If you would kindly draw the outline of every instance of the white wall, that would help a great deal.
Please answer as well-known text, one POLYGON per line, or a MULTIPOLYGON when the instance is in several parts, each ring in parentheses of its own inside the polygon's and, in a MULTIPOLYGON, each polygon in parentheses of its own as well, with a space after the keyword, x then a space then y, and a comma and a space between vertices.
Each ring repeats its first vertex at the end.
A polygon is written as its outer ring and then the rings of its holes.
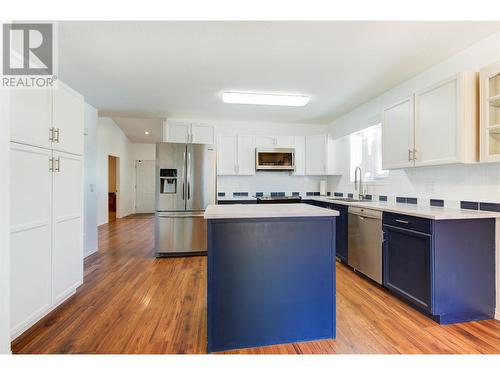
POLYGON ((156 144, 137 143, 133 143, 132 146, 132 151, 134 160, 155 160, 156 158, 156 144))
POLYGON ((97 181, 97 120, 98 116, 95 108, 85 102, 84 125, 85 130, 84 147, 84 258, 98 250, 97 219, 97 193, 96 189, 97 181))
POLYGON ((117 198, 118 202, 117 211, 117 217, 123 217, 133 213, 134 189, 134 161, 132 149, 132 144, 122 131, 111 118, 99 117, 97 124, 97 177, 96 181, 97 203, 97 218, 98 226, 108 222, 108 156, 111 155, 119 158, 118 182, 119 182, 117 198))
MULTIPOLYGON (((466 200, 496 202, 500 202, 500 162, 489 164, 457 165, 419 168, 396 171, 391 171, 387 179, 378 184, 371 184, 368 189, 368 193, 390 195, 398 195, 446 199, 453 201, 466 200)), ((364 104, 336 120, 328 128, 330 132, 336 139, 374 124, 380 122, 382 109, 394 103, 415 91, 447 78, 460 71, 475 71, 500 59, 500 31, 484 39, 446 60, 364 104)), ((344 173, 342 177, 329 177, 329 190, 333 191, 346 192, 353 191, 353 186, 348 181, 348 147, 346 141, 345 146, 337 154, 343 165, 344 173)), ((497 245, 497 319, 500 319, 500 249, 497 245)), ((500 230, 497 229, 497 244, 500 244, 500 230)))
POLYGON ((10 203, 9 205, 10 197, 10 158, 10 149, 9 104, 10 106, 8 90, 0 90, 0 173, 3 177, 0 183, 0 354, 10 353, 10 203))

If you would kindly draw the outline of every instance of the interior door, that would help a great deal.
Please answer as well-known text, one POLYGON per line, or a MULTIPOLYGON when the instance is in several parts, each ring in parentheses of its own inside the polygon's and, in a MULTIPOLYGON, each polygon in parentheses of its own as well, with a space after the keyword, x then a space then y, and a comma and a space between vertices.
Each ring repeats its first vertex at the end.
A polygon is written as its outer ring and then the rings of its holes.
POLYGON ((458 121, 459 101, 459 84, 458 77, 456 76, 451 79, 446 80, 424 90, 419 91, 415 95, 415 165, 419 166, 455 163, 460 161, 460 134, 458 121))
POLYGON ((193 211, 205 210, 209 204, 215 204, 216 186, 216 156, 214 147, 211 145, 204 145, 188 144, 187 147, 186 200, 186 210, 193 211))
POLYGON ((83 155, 84 143, 83 132, 84 134, 84 101, 81 95, 64 84, 59 83, 57 89, 53 90, 53 126, 58 132, 56 135, 56 141, 52 143, 54 150, 83 155))
POLYGON ((50 139, 51 117, 52 93, 47 89, 19 89, 17 90, 10 90, 10 108, 11 140, 17 142, 50 149, 51 145, 50 139))
POLYGON ((51 307, 51 206, 52 174, 50 168, 51 150, 11 143, 10 172, 10 179, 11 255, 11 282, 10 286, 11 304, 11 335, 15 337, 39 318, 51 307))
POLYGON ((413 98, 409 97, 383 110, 382 117, 382 163, 383 169, 393 169, 410 167, 414 165, 413 157, 414 141, 414 119, 413 98))
POLYGON ((53 175, 53 239, 52 262, 52 293, 53 303, 57 304, 69 296, 83 281, 83 162, 82 157, 66 153, 54 152, 55 167, 53 175))
POLYGON ((152 160, 136 160, 136 213, 155 213, 155 183, 156 161, 152 160))
POLYGON ((156 171, 156 211, 185 211, 186 205, 186 163, 187 155, 186 144, 182 143, 158 143, 156 147, 156 156, 157 160, 156 171))

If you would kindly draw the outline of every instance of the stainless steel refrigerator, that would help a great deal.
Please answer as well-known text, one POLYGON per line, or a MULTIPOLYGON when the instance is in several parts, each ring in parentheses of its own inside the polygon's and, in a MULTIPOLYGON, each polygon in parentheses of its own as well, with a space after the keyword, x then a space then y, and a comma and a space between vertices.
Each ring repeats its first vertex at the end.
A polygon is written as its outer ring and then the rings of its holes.
POLYGON ((216 188, 216 153, 214 145, 169 143, 158 143, 156 147, 156 203, 155 226, 155 251, 157 257, 207 254, 207 223, 203 217, 204 211, 209 204, 215 204, 216 188))

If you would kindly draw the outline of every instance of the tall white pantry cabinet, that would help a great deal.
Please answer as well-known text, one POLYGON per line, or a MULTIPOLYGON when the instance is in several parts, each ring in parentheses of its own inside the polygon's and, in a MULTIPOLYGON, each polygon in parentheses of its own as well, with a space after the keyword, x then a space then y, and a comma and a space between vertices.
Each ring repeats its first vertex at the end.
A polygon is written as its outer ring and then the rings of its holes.
POLYGON ((10 179, 11 187, 11 338, 15 338, 74 293, 83 281, 83 165, 84 123, 84 97, 60 81, 55 89, 12 90, 10 111, 11 135, 10 179))

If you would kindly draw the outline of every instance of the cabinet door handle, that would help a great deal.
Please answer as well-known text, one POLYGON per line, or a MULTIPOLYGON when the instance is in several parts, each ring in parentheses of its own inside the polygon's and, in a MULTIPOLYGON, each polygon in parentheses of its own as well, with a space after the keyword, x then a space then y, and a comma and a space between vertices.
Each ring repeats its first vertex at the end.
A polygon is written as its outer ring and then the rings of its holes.
POLYGON ((395 221, 399 223, 405 224, 409 224, 409 222, 404 220, 396 219, 395 221))
POLYGON ((54 165, 53 170, 56 172, 60 172, 60 157, 57 157, 57 159, 53 159, 54 161, 54 165))
POLYGON ((50 158, 49 161, 49 171, 53 172, 54 170, 54 158, 50 158))
POLYGON ((411 149, 408 149, 408 161, 410 161, 414 160, 412 156, 413 152, 411 149))
POLYGON ((54 142, 54 129, 52 126, 49 130, 49 142, 54 142))
POLYGON ((59 128, 55 128, 54 131, 55 136, 54 138, 54 142, 59 143, 60 141, 60 130, 59 128))
POLYGON ((413 149, 413 160, 417 160, 417 150, 415 149, 413 149))

